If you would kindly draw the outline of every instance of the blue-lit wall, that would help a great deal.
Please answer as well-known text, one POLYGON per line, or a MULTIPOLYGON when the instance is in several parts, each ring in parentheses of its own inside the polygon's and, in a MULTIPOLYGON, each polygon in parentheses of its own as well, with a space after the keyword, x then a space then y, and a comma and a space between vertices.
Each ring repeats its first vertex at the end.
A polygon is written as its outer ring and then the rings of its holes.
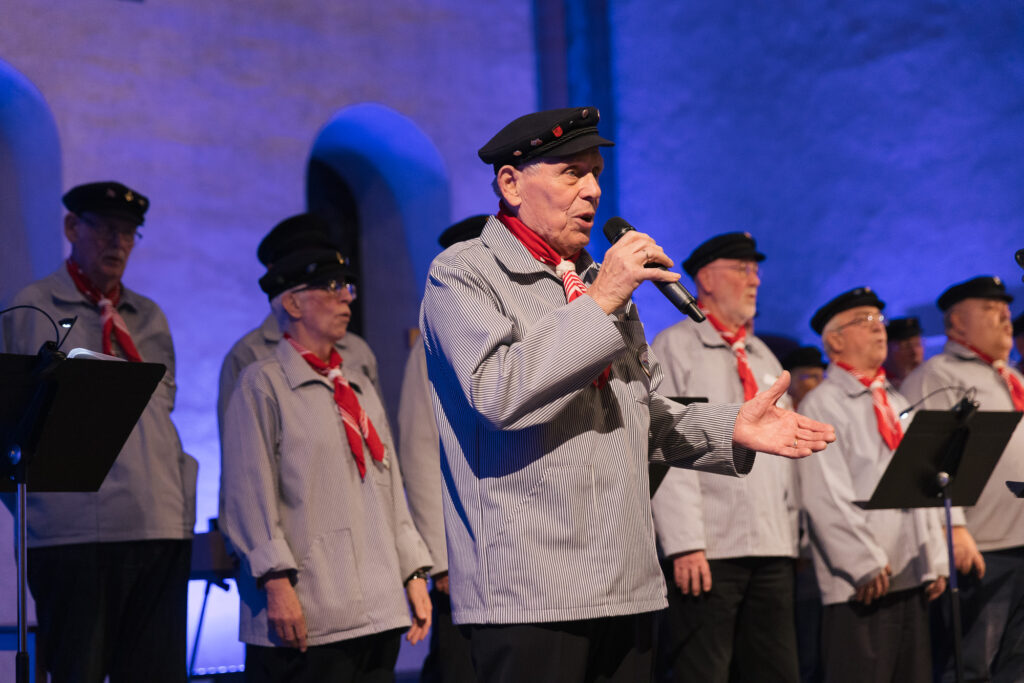
MULTIPOLYGON (((1024 5, 1018 0, 976 3, 947 0, 752 3, 705 0, 672 2, 612 1, 614 86, 619 146, 617 150, 620 213, 658 238, 678 263, 705 238, 724 231, 750 230, 767 256, 756 329, 815 339, 807 323, 816 307, 838 292, 864 283, 876 287, 892 314, 922 313, 927 334, 941 334, 941 322, 933 301, 947 285, 981 273, 1001 275, 1022 300, 1020 273, 1011 256, 1024 244, 1024 5)), ((637 296, 651 335, 678 318, 656 291, 644 287, 637 296)))
MULTIPOLYGON (((376 277, 362 295, 374 304, 367 336, 379 353, 389 400, 394 402, 405 350, 402 331, 415 324, 416 294, 434 253, 433 237, 451 221, 495 208, 488 168, 477 160, 475 150, 509 119, 543 105, 598 104, 606 110, 606 130, 617 140, 602 219, 612 210, 654 235, 678 262, 700 241, 718 232, 749 229, 767 255, 758 330, 813 338, 806 321, 817 305, 845 288, 871 283, 889 303, 891 313, 924 313, 928 333, 941 332, 932 302, 945 285, 978 273, 1000 274, 1023 295, 1012 253, 1024 242, 1024 0, 768 3, 630 0, 565 0, 561 7, 543 0, 492 3, 463 0, 379 0, 369 3, 322 0, 143 0, 6 0, 0 25, 0 58, 17 78, 0 81, 6 96, 15 80, 53 119, 0 117, 3 140, 31 140, 60 167, 35 171, 41 180, 18 192, 40 205, 23 224, 3 226, 5 272, 33 245, 47 245, 52 254, 31 253, 34 277, 60 257, 59 190, 81 182, 114 177, 136 186, 154 200, 143 240, 132 256, 125 282, 157 300, 168 314, 178 353, 178 424, 186 449, 201 461, 198 526, 216 514, 218 454, 214 408, 218 367, 230 344, 265 315, 254 246, 275 221, 305 209, 305 174, 311 154, 327 160, 361 194, 365 261, 376 277)), ((236 630, 235 603, 218 595, 199 664, 230 663, 236 630)), ((636 295, 651 336, 679 318, 655 290, 645 286, 636 295)), ((0 194, 9 215, 9 185, 0 194)), ((24 273, 0 282, 8 290, 24 273)))

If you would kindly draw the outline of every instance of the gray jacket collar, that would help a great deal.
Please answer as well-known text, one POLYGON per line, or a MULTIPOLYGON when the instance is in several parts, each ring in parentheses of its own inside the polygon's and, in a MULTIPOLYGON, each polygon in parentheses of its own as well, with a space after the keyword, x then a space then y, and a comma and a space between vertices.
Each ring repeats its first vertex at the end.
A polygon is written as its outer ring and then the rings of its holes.
MULTIPOLYGON (((870 388, 865 386, 855 377, 849 372, 833 362, 827 367, 827 375, 828 379, 834 382, 851 397, 855 397, 869 392, 870 388)), ((894 390, 888 379, 885 379, 885 388, 887 393, 892 393, 894 390)))
MULTIPOLYGON (((693 323, 696 327, 697 337, 704 346, 709 347, 720 347, 732 350, 730 346, 724 339, 718 331, 708 319, 700 323, 693 323)), ((761 355, 760 341, 755 335, 748 333, 744 339, 745 349, 748 354, 761 355)))
MULTIPOLYGON (((545 274, 559 280, 553 268, 536 259, 526 248, 496 216, 490 216, 481 234, 481 241, 494 255, 495 259, 508 271, 522 275, 545 274)), ((576 270, 586 282, 586 276, 591 269, 597 270, 597 266, 587 251, 583 249, 576 261, 576 270)))
MULTIPOLYGON (((55 300, 63 303, 80 304, 95 308, 94 304, 79 291, 68 271, 66 265, 62 263, 61 267, 55 272, 56 278, 55 285, 52 289, 52 295, 55 300)), ((117 309, 128 308, 136 312, 139 308, 139 295, 121 284, 122 292, 117 309)))
POLYGON ((259 328, 265 339, 268 343, 277 343, 283 338, 278 324, 273 313, 269 313, 264 319, 259 328))
POLYGON ((975 361, 987 366, 990 364, 985 361, 973 351, 959 342, 947 338, 943 351, 960 359, 966 361, 975 361))
POLYGON ((290 388, 294 390, 300 386, 313 382, 319 382, 333 391, 333 384, 327 378, 315 371, 293 346, 286 340, 282 338, 275 350, 276 357, 281 367, 290 388))

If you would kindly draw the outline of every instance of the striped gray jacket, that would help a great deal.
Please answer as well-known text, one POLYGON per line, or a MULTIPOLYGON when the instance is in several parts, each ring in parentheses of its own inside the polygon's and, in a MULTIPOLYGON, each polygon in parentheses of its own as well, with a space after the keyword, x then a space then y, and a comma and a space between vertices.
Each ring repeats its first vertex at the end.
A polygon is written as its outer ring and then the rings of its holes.
MULTIPOLYGON (((432 398, 441 438, 444 506, 454 618, 457 623, 520 623, 588 619, 658 610, 665 606, 665 586, 657 560, 649 496, 648 461, 739 475, 751 470, 754 454, 731 444, 738 405, 707 405, 682 408, 655 392, 662 375, 632 304, 609 316, 587 295, 566 304, 563 285, 552 269, 534 259, 500 222, 491 217, 480 238, 457 244, 437 257, 430 268, 420 319, 426 351, 432 398), (609 384, 600 390, 591 383, 611 363, 609 384)), ((576 268, 584 282, 591 283, 599 269, 586 252, 581 252, 576 268)))
MULTIPOLYGON (((797 513, 795 461, 771 456, 759 457, 749 476, 739 479, 676 469, 669 471, 652 501, 656 532, 663 554, 670 555, 695 550, 704 550, 708 559, 797 555, 797 513)), ((709 322, 697 324, 688 319, 661 331, 651 344, 658 354, 665 376, 660 390, 671 396, 702 396, 713 402, 743 401, 743 389, 738 373, 735 354, 709 322)), ((748 361, 760 390, 767 389, 781 374, 782 368, 768 347, 757 336, 747 335, 746 342, 748 361)), ((787 395, 779 403, 790 408, 787 395)))

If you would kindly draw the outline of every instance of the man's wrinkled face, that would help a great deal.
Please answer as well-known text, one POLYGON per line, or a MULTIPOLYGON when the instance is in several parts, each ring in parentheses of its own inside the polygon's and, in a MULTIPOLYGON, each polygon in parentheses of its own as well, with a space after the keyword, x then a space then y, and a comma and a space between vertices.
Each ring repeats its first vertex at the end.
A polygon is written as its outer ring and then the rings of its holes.
POLYGON ((884 318, 878 308, 873 306, 860 306, 839 313, 827 324, 825 334, 831 336, 830 343, 837 352, 834 357, 860 370, 873 370, 881 366, 887 355, 887 334, 884 323, 884 318))
POLYGON ((995 359, 1006 360, 1013 345, 1010 311, 1008 303, 993 299, 969 298, 955 304, 949 311, 950 335, 955 340, 965 342, 995 359))
POLYGON ((293 297, 297 305, 296 310, 299 314, 299 321, 308 333, 317 339, 333 343, 345 336, 351 317, 351 303, 355 300, 354 289, 345 287, 331 288, 323 286, 308 286, 290 290, 289 295, 293 297))
POLYGON ((757 261, 726 258, 720 258, 703 267, 698 274, 702 287, 713 301, 715 307, 719 314, 726 318, 725 323, 741 326, 752 320, 756 312, 757 296, 760 281, 760 267, 757 261))
POLYGON ((123 276, 129 256, 135 244, 138 224, 122 217, 109 215, 99 215, 87 212, 80 215, 68 214, 65 220, 65 234, 72 246, 72 258, 93 282, 101 286, 119 282, 123 276))
POLYGON ((507 166, 499 170, 499 187, 506 202, 524 224, 540 236, 563 257, 574 255, 588 244, 601 194, 598 179, 605 163, 597 147, 570 156, 539 159, 528 163, 520 169, 507 166), (502 172, 511 172, 502 178, 502 172))

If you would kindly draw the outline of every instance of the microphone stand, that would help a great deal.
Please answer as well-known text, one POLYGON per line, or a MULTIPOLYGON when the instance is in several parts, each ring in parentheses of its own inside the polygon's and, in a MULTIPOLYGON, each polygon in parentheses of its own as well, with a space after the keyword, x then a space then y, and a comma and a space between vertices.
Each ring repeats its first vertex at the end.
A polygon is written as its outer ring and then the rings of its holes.
POLYGON ((16 509, 17 597, 18 647, 16 657, 16 683, 29 683, 29 657, 27 649, 27 473, 34 448, 39 439, 40 426, 51 405, 55 391, 51 378, 56 369, 67 358, 58 350, 55 342, 45 342, 39 352, 32 375, 36 385, 26 410, 18 426, 6 455, 9 466, 13 468, 12 478, 16 485, 16 509))
POLYGON ((945 515, 945 530, 949 568, 949 582, 955 670, 957 683, 964 683, 962 644, 961 607, 952 535, 952 502, 951 485, 960 465, 969 432, 969 423, 977 412, 979 404, 965 397, 951 410, 960 423, 949 439, 936 480, 943 503, 945 515))

